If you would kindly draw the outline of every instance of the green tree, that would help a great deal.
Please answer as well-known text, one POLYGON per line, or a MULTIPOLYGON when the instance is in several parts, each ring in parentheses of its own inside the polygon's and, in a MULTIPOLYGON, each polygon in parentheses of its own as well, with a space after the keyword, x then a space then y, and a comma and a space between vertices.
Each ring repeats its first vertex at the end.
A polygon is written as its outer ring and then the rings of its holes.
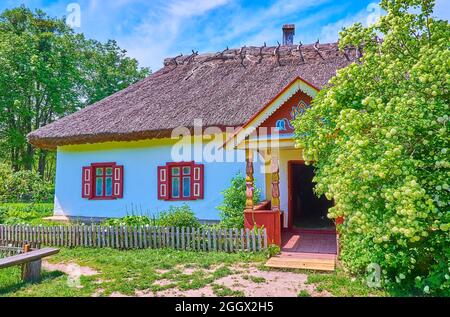
POLYGON ((30 203, 52 202, 54 197, 54 185, 50 182, 43 181, 41 177, 35 172, 23 170, 24 171, 13 172, 8 165, 0 163, 0 179, 2 180, 0 183, 0 203, 15 203, 19 202, 30 203))
MULTIPOLYGON (((224 199, 222 205, 216 208, 220 211, 220 216, 222 221, 222 225, 227 228, 235 228, 240 229, 244 227, 244 212, 246 205, 246 179, 244 175, 238 174, 232 179, 230 187, 223 191, 224 199)), ((261 190, 255 187, 254 194, 254 204, 257 204, 260 200, 261 190)))
POLYGON ((147 76, 151 72, 146 68, 139 69, 138 60, 126 56, 127 51, 120 48, 116 41, 110 40, 103 44, 97 41, 91 40, 87 40, 83 51, 84 57, 84 62, 85 94, 86 99, 83 105, 90 105, 125 88, 147 76))
POLYGON ((120 49, 113 40, 103 44, 92 40, 88 40, 81 34, 74 33, 62 19, 52 18, 40 10, 33 12, 22 5, 21 7, 4 11, 0 16, 0 110, 0 159, 9 162, 15 171, 36 169, 44 176, 48 159, 55 157, 44 150, 35 150, 26 140, 27 134, 57 119, 105 97, 145 77, 150 71, 145 68, 140 69, 136 60, 126 57, 125 51, 120 49))
POLYGON ((450 294, 450 265, 449 136, 450 30, 448 22, 432 19, 434 2, 430 0, 383 0, 380 5, 387 13, 374 26, 364 28, 358 23, 340 33, 340 48, 358 48, 364 52, 359 61, 338 72, 328 87, 320 92, 311 109, 295 121, 297 144, 304 148, 304 157, 317 166, 316 191, 335 201, 335 207, 330 210, 330 218, 345 217, 345 222, 339 229, 342 234, 342 259, 347 267, 355 272, 364 272, 369 263, 380 263, 386 285, 414 286, 425 294, 450 294))

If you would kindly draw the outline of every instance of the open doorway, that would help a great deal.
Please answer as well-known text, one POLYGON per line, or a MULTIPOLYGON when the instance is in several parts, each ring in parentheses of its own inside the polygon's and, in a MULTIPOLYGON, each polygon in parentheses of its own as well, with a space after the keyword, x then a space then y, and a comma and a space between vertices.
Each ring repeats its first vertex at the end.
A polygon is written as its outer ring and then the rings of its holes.
POLYGON ((325 196, 318 198, 314 192, 314 186, 313 179, 315 175, 314 167, 305 165, 303 162, 289 162, 289 176, 290 186, 289 199, 290 227, 295 229, 333 231, 335 230, 335 223, 327 217, 328 211, 333 205, 332 201, 327 200, 325 196))

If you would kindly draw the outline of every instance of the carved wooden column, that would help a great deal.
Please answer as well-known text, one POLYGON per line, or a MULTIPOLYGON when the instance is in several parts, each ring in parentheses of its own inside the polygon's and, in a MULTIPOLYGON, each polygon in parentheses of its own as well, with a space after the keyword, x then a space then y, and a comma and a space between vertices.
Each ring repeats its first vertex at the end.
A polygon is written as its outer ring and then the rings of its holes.
POLYGON ((254 206, 253 202, 254 186, 254 175, 253 156, 253 152, 247 148, 246 153, 246 161, 247 165, 246 170, 246 209, 249 210, 247 209, 253 210, 254 206))
POLYGON ((280 211, 280 188, 279 183, 280 185, 279 164, 279 159, 277 155, 272 154, 271 157, 271 165, 272 187, 272 210, 275 211, 280 211))

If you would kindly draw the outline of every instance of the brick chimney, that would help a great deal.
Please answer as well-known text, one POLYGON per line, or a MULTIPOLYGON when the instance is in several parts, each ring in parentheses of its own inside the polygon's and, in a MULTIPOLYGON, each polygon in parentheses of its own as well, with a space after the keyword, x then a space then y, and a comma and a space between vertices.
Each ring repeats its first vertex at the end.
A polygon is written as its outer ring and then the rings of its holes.
POLYGON ((295 31, 295 25, 293 24, 285 24, 287 25, 283 25, 283 45, 293 45, 294 41, 295 31))

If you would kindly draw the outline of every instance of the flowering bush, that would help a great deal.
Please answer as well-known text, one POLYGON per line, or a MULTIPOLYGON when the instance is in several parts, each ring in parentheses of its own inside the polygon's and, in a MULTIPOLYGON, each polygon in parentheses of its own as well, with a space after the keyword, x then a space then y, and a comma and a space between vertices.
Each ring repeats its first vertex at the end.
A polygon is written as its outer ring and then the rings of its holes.
POLYGON ((335 207, 330 210, 329 218, 345 217, 345 223, 338 228, 342 234, 342 261, 353 272, 364 272, 368 264, 377 263, 381 266, 384 286, 414 287, 423 294, 450 294, 450 288, 450 207, 449 117, 450 54, 449 49, 450 28, 448 22, 431 19, 433 0, 383 0, 380 5, 387 13, 375 25, 365 28, 358 24, 342 31, 339 48, 355 47, 364 51, 360 60, 339 71, 328 87, 320 92, 311 109, 295 121, 297 143, 304 149, 305 160, 317 162, 316 191, 335 201, 335 207))

